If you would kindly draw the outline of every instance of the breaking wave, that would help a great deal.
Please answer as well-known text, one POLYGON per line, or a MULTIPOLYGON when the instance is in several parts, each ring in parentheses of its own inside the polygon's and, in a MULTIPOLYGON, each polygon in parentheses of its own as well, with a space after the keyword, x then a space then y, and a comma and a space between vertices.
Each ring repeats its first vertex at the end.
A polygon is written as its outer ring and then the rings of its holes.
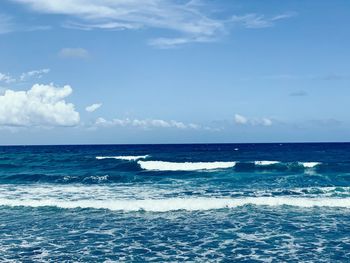
POLYGON ((135 161, 140 159, 144 159, 149 157, 149 155, 143 155, 139 156, 96 156, 96 159, 100 160, 107 159, 114 159, 130 161, 135 161))
POLYGON ((138 211, 161 212, 178 211, 176 210, 194 211, 211 210, 216 209, 233 208, 247 205, 266 206, 288 206, 308 208, 313 207, 323 207, 346 208, 350 208, 350 198, 302 198, 280 197, 252 197, 248 198, 179 198, 157 199, 135 200, 84 200, 66 201, 58 199, 30 200, 6 199, 0 199, 0 205, 5 206, 14 206, 41 207, 50 206, 67 209, 81 208, 106 209, 116 211, 138 211))
POLYGON ((305 168, 313 168, 317 166, 323 164, 320 162, 288 162, 272 161, 254 161, 253 163, 257 166, 269 166, 274 165, 291 166, 301 166, 305 168))
POLYGON ((155 171, 190 171, 203 170, 224 169, 234 167, 236 164, 236 162, 175 162, 155 161, 138 161, 138 163, 142 169, 146 170, 155 171))
POLYGON ((320 162, 299 162, 298 161, 299 165, 301 165, 306 168, 313 168, 321 164, 320 162))

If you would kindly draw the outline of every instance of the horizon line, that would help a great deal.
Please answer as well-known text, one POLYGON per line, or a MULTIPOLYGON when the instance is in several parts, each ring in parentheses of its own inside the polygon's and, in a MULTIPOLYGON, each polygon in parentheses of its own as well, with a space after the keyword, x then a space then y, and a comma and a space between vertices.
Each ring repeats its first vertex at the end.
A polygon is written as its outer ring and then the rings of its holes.
POLYGON ((142 146, 165 145, 226 145, 233 144, 231 145, 248 144, 349 144, 350 142, 350 141, 326 141, 306 142, 301 141, 299 142, 225 142, 217 143, 213 142, 203 143, 112 143, 110 144, 106 143, 78 144, 8 144, 0 145, 0 147, 24 147, 39 146, 37 147, 44 146, 133 146, 138 145, 142 146))

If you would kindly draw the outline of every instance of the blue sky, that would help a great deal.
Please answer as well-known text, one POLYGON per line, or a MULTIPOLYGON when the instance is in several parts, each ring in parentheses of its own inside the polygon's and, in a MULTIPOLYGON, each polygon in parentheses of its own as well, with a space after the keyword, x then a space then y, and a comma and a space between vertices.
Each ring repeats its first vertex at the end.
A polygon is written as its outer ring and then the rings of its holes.
POLYGON ((122 0, 59 0, 5 0, 0 2, 0 144, 143 143, 254 142, 350 141, 349 99, 350 95, 350 56, 349 1, 342 0, 330 1, 254 1, 148 0, 144 1, 122 0))

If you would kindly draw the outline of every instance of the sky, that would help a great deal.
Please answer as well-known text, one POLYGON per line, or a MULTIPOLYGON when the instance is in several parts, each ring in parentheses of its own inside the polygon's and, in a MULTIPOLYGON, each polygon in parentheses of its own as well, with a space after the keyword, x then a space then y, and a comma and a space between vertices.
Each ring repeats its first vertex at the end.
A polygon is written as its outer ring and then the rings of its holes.
POLYGON ((350 141, 349 101, 350 97, 350 2, 346 0, 323 1, 271 0, 143 0, 2 0, 0 4, 0 144, 78 144, 203 143, 295 142, 350 141))

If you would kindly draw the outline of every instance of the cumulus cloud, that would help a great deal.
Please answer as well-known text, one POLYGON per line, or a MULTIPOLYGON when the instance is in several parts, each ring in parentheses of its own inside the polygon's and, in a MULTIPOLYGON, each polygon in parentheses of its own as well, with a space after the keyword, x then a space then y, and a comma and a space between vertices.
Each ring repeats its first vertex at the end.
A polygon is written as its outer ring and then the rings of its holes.
POLYGON ((128 119, 130 118, 123 119, 119 119, 107 120, 101 117, 100 117, 96 120, 95 125, 97 127, 111 127, 115 126, 124 127, 135 127, 144 129, 159 128, 166 128, 189 129, 199 129, 200 127, 199 125, 191 123, 190 124, 186 124, 182 122, 173 120, 168 121, 159 119, 128 119))
POLYGON ((268 118, 260 118, 262 119, 254 118, 248 118, 244 116, 239 114, 235 114, 234 117, 234 122, 239 125, 251 125, 256 126, 254 125, 270 126, 273 124, 272 120, 268 118))
POLYGON ((6 88, 5 87, 1 87, 0 85, 0 95, 4 94, 6 90, 6 88))
POLYGON ((169 30, 177 35, 171 38, 157 38, 148 42, 153 46, 165 48, 186 44, 192 42, 207 42, 214 41, 228 32, 229 28, 233 24, 242 24, 248 28, 261 28, 271 26, 277 21, 293 16, 290 14, 282 14, 271 17, 266 17, 262 15, 252 14, 240 16, 233 16, 232 19, 218 19, 211 16, 212 10, 203 0, 202 2, 190 0, 179 1, 175 0, 150 0, 140 1, 120 0, 116 1, 104 0, 97 1, 93 0, 12 0, 30 7, 33 11, 49 14, 57 14, 64 15, 69 18, 69 22, 66 21, 62 24, 66 27, 85 30, 99 29, 108 30, 136 30, 142 28, 152 28, 169 30))
POLYGON ((91 105, 90 105, 85 108, 86 111, 89 112, 93 112, 100 108, 102 105, 102 103, 96 103, 91 105))
POLYGON ((43 126, 47 127, 54 126, 73 126, 78 124, 80 120, 79 113, 75 111, 74 105, 71 103, 67 103, 64 99, 72 94, 72 88, 68 85, 61 87, 56 87, 52 84, 48 85, 35 84, 27 91, 22 91, 6 90, 4 94, 0 96, 0 126, 17 126, 21 127, 38 126, 43 126))
POLYGON ((82 48, 62 48, 59 52, 59 56, 63 58, 78 58, 82 59, 87 58, 89 57, 89 53, 86 49, 82 48))

